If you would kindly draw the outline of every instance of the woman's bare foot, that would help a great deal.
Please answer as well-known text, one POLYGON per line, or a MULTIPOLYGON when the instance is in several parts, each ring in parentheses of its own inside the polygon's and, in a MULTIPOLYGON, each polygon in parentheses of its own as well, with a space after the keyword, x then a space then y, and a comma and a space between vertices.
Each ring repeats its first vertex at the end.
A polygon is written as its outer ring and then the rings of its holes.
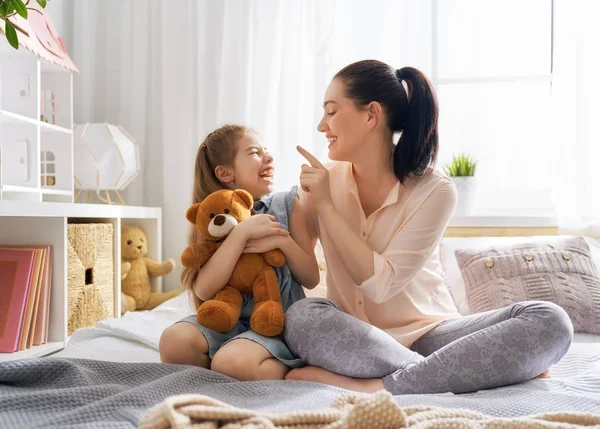
POLYGON ((382 379, 361 379, 348 377, 333 373, 322 368, 313 366, 307 366, 302 368, 294 369, 288 372, 285 378, 286 380, 309 381, 330 385, 365 393, 372 393, 384 389, 384 387, 382 379))
POLYGON ((536 379, 547 379, 551 378, 550 371, 548 368, 547 370, 535 377, 533 378, 536 379))

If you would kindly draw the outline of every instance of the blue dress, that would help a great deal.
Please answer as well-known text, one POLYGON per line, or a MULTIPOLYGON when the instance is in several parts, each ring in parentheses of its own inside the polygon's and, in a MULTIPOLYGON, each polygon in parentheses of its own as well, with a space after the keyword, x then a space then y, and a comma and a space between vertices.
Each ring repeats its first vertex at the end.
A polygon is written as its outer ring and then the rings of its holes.
MULTIPOLYGON (((200 324, 196 319, 196 314, 187 317, 179 321, 190 323, 197 327, 206 338, 209 348, 208 356, 212 359, 219 349, 230 341, 241 338, 253 341, 265 347, 272 355, 290 368, 297 368, 305 365, 304 361, 292 353, 285 341, 282 334, 274 337, 266 337, 250 330, 250 319, 254 305, 254 299, 250 297, 243 297, 243 304, 239 321, 233 329, 225 333, 219 333, 200 324)), ((272 193, 263 197, 254 204, 254 213, 273 215, 285 230, 289 230, 289 219, 297 197, 297 187, 293 187, 289 192, 272 193)), ((282 304, 285 312, 295 302, 306 297, 303 288, 293 277, 287 264, 281 267, 275 267, 280 287, 282 304)))

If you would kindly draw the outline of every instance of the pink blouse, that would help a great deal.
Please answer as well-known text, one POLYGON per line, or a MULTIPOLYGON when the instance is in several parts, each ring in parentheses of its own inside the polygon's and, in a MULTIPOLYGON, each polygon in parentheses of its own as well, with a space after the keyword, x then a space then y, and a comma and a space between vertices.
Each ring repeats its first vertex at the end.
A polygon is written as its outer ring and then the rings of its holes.
POLYGON ((327 265, 327 297, 339 305, 346 312, 385 331, 406 347, 410 347, 416 340, 446 319, 460 316, 448 290, 444 284, 438 249, 438 245, 454 209, 456 198, 456 191, 452 181, 440 173, 433 171, 421 177, 409 177, 401 187, 399 181, 391 191, 382 206, 366 218, 361 206, 351 163, 337 162, 328 165, 331 192, 334 205, 356 234, 363 238, 373 250, 374 275, 358 285, 353 282, 333 244, 307 193, 300 191, 300 197, 307 209, 307 221, 320 238, 327 265))

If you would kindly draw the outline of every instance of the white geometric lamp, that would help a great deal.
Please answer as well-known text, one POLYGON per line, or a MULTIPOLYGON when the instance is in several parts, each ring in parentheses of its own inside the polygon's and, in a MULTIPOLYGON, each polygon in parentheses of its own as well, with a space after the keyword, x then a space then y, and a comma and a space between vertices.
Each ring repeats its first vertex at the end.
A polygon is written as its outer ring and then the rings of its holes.
POLYGON ((77 192, 75 196, 76 201, 83 189, 88 191, 87 203, 91 201, 91 192, 95 191, 99 198, 109 204, 113 204, 108 191, 113 191, 121 203, 125 204, 118 191, 124 189, 139 173, 140 167, 138 146, 130 135, 121 127, 103 123, 78 125, 74 126, 74 173, 77 192), (100 193, 104 193, 105 199, 100 193))

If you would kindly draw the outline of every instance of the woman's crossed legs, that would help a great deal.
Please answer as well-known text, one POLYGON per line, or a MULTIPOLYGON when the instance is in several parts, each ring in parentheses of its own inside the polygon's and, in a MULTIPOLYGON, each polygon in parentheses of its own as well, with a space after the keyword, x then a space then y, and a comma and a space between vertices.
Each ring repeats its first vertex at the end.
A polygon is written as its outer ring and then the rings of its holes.
POLYGON ((300 300, 287 310, 285 336, 290 348, 311 366, 290 371, 285 378, 317 381, 359 391, 370 392, 385 388, 393 394, 439 393, 446 392, 461 393, 519 383, 544 374, 548 367, 560 360, 571 344, 573 329, 570 319, 563 309, 549 302, 529 301, 515 304, 493 311, 447 320, 419 339, 408 349, 381 330, 341 311, 334 303, 322 298, 300 300))

